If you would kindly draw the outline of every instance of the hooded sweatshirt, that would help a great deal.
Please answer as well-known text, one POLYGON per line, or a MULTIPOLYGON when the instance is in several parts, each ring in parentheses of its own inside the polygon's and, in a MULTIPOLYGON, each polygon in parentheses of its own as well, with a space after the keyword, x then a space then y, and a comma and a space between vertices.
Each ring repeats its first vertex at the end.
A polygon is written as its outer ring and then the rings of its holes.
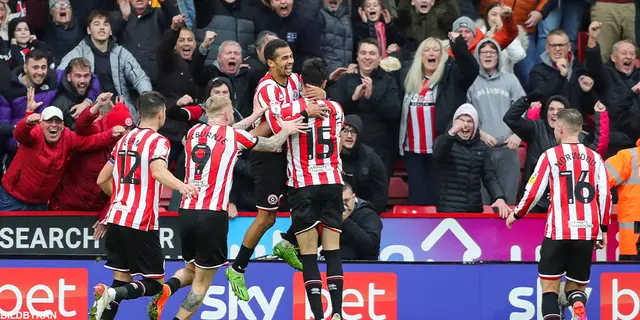
POLYGON ((504 115, 510 107, 512 103, 525 95, 524 91, 515 75, 501 71, 503 59, 503 53, 499 45, 495 40, 489 38, 481 40, 475 50, 475 56, 480 66, 479 75, 467 92, 467 101, 476 107, 478 113, 480 129, 495 138, 497 142, 495 147, 506 146, 506 141, 513 132, 509 128, 502 119, 504 115), (496 67, 496 71, 490 74, 481 66, 480 48, 487 42, 493 43, 497 49, 498 53, 498 63, 496 67))
POLYGON ((448 132, 452 125, 451 123, 447 132, 438 137, 434 145, 433 157, 436 161, 438 177, 438 191, 437 208, 438 212, 483 212, 483 204, 481 190, 483 184, 488 191, 493 202, 500 198, 504 199, 504 194, 498 180, 493 162, 488 153, 488 146, 479 139, 478 116, 474 107, 467 103, 459 107, 454 114, 453 121, 464 115, 470 116, 475 124, 473 133, 470 139, 464 140, 458 135, 451 136, 448 132))

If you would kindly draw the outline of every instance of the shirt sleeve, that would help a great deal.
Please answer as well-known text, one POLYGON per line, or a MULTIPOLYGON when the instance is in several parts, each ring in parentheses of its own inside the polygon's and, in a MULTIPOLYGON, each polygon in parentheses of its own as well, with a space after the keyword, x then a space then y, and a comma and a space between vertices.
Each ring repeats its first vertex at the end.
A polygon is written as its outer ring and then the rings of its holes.
POLYGON ((243 149, 252 149, 257 144, 258 140, 258 138, 250 133, 244 130, 239 129, 235 129, 235 136, 238 148, 243 149))
POLYGON ((117 150, 117 143, 112 150, 110 155, 109 162, 113 164, 115 164, 115 160, 117 151, 116 148, 117 150))
POLYGON ((194 105, 196 106, 187 106, 180 108, 183 110, 188 114, 188 122, 194 122, 199 120, 204 113, 204 112, 203 108, 198 105, 194 105))
POLYGON ((538 161, 535 169, 527 183, 524 194, 520 202, 514 212, 515 217, 519 219, 525 216, 530 210, 534 204, 538 202, 545 192, 548 184, 551 167, 546 151, 542 155, 538 161))
POLYGON ((170 145, 169 141, 165 138, 163 137, 159 137, 161 138, 157 138, 155 145, 150 151, 151 151, 150 158, 149 156, 150 162, 152 162, 156 160, 162 160, 168 163, 168 159, 170 151, 170 145))

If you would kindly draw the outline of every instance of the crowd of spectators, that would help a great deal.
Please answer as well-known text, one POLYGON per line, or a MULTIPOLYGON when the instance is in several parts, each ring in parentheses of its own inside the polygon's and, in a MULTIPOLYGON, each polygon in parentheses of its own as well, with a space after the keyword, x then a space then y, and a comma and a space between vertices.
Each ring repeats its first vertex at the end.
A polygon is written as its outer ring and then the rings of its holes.
MULTIPOLYGON (((553 136, 556 113, 563 108, 577 108, 586 119, 582 140, 607 159, 621 149, 633 147, 640 136, 640 73, 636 69, 636 0, 244 0, 0 0, 0 129, 3 175, 0 193, 0 210, 100 210, 108 200, 93 181, 120 132, 137 123, 136 100, 141 93, 154 90, 165 95, 169 119, 160 132, 171 141, 170 165, 179 178, 184 161, 182 138, 189 125, 201 120, 179 110, 196 106, 211 95, 225 95, 233 100, 237 121, 253 113, 253 91, 268 68, 263 50, 267 42, 279 38, 287 41, 295 55, 294 72, 298 72, 305 58, 322 56, 332 70, 326 90, 328 98, 341 104, 347 117, 342 134, 342 161, 356 204, 380 212, 386 211, 389 183, 400 160, 407 169, 408 205, 434 205, 442 212, 481 212, 486 204, 503 213, 516 203, 541 153, 557 144, 553 136), (526 149, 524 164, 520 163, 518 152, 526 149)), ((236 167, 230 212, 254 211, 253 184, 247 151, 242 153, 236 167)), ((544 200, 535 210, 547 211, 544 200)))

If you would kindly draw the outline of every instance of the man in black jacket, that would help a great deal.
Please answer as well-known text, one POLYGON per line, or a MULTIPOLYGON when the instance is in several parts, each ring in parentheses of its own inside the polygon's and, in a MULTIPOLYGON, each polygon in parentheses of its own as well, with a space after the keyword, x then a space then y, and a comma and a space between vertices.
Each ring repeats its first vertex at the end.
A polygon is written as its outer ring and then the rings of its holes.
POLYGON ((448 132, 438 137, 434 144, 433 156, 436 161, 439 178, 437 208, 438 212, 483 212, 483 202, 481 192, 482 184, 486 188, 493 202, 491 207, 498 209, 501 217, 506 218, 510 210, 504 200, 505 196, 502 188, 499 183, 493 162, 488 152, 488 146, 480 140, 477 111, 472 105, 467 103, 459 107, 454 114, 453 121, 448 132))
POLYGON ((343 190, 343 202, 345 206, 342 219, 342 233, 340 236, 340 251, 342 260, 378 260, 381 240, 381 234, 383 227, 381 220, 372 205, 366 201, 358 198, 349 184, 345 183, 343 190))
POLYGON ((250 88, 256 88, 259 82, 267 72, 268 68, 264 54, 264 48, 268 42, 274 39, 278 39, 278 35, 273 32, 266 30, 258 33, 255 43, 248 48, 248 55, 244 58, 243 62, 249 66, 250 88))
POLYGON ((84 58, 76 58, 71 60, 60 83, 55 97, 51 104, 59 108, 63 113, 65 126, 75 131, 75 120, 83 110, 90 106, 93 102, 89 97, 89 93, 92 86, 99 88, 99 84, 93 83, 98 81, 97 77, 91 73, 91 66, 88 60, 84 58))
POLYGON ((363 125, 361 119, 356 115, 349 115, 345 117, 344 126, 340 135, 342 147, 341 154, 340 152, 344 174, 353 182, 354 188, 360 198, 365 200, 372 204, 376 211, 380 213, 385 210, 388 194, 388 178, 381 158, 375 153, 373 149, 359 141, 358 135, 363 129, 363 125))
POLYGON ((358 72, 345 74, 330 88, 329 97, 343 106, 346 115, 355 114, 361 118, 362 122, 367 124, 358 135, 361 142, 371 147, 382 159, 386 173, 392 173, 397 157, 398 127, 400 120, 402 98, 400 94, 396 80, 379 66, 381 58, 381 47, 376 39, 363 39, 358 46, 358 72))

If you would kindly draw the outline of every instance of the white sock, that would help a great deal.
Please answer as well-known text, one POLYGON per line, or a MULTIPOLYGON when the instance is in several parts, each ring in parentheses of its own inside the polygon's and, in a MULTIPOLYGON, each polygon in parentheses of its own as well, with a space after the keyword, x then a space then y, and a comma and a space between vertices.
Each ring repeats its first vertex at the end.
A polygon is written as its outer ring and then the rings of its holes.
POLYGON ((116 292, 114 288, 109 287, 107 291, 107 294, 109 302, 110 302, 114 301, 116 296, 116 292))

